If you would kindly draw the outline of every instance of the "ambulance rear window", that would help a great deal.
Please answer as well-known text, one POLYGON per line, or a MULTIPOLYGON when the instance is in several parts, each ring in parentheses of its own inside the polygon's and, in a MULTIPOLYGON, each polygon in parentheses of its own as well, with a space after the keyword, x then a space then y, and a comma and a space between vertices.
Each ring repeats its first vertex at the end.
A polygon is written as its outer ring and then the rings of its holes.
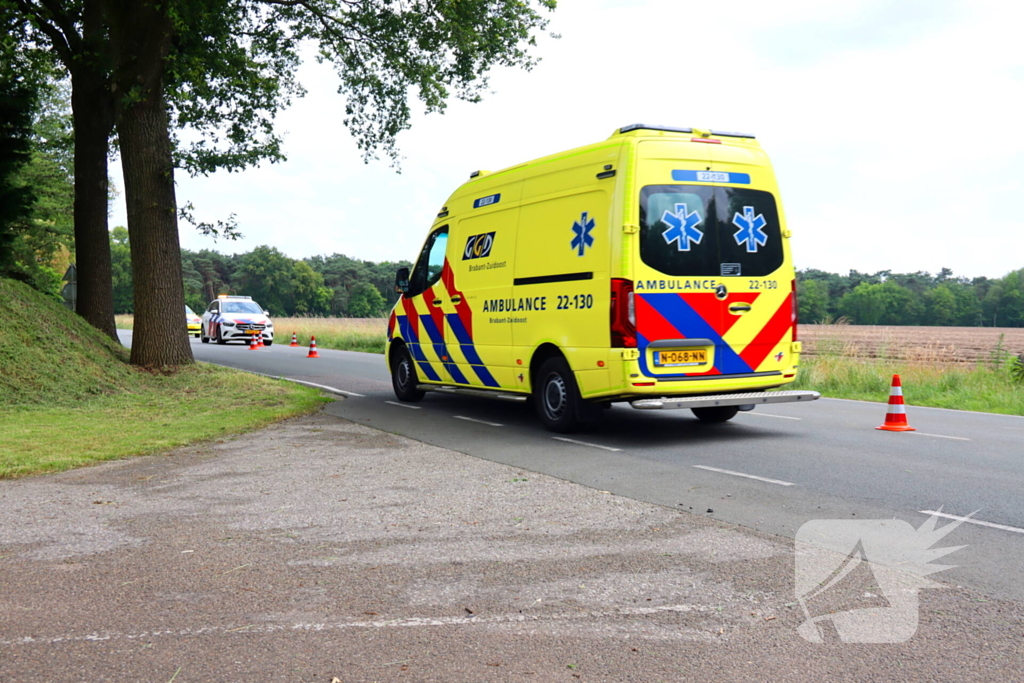
POLYGON ((753 189, 702 185, 659 185, 644 187, 641 192, 640 218, 641 258, 645 264, 669 276, 767 276, 783 264, 783 252, 778 213, 774 197, 768 192, 753 189))

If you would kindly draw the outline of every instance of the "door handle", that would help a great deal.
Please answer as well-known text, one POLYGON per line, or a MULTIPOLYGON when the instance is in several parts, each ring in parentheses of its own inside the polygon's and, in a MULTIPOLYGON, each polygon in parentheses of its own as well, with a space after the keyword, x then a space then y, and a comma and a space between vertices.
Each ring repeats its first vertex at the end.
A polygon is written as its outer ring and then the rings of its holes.
POLYGON ((734 304, 729 307, 730 312, 738 314, 747 312, 751 310, 751 306, 748 304, 734 304))
POLYGON ((439 306, 442 304, 442 300, 439 298, 435 299, 434 299, 432 303, 435 306, 439 306))
POLYGON ((452 297, 451 296, 451 301, 456 304, 461 303, 462 299, 462 297, 457 295, 452 297))

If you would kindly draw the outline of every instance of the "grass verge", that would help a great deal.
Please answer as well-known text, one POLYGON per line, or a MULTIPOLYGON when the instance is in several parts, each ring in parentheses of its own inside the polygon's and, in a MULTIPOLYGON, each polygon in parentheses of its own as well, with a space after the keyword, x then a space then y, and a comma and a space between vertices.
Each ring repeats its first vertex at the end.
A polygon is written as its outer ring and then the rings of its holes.
POLYGON ((15 322, 0 329, 0 478, 63 470, 99 461, 157 452, 198 441, 251 430, 281 419, 312 412, 328 400, 315 389, 210 365, 187 366, 167 373, 149 373, 128 365, 128 351, 58 303, 20 283, 0 278, 0 319, 15 322))
POLYGON ((908 405, 913 405, 1016 415, 1024 415, 1024 383, 1015 378, 1007 366, 991 367, 951 364, 926 364, 878 360, 871 360, 827 355, 802 358, 800 371, 796 383, 786 388, 815 390, 828 397, 883 402, 887 401, 893 374, 901 375, 905 400, 908 405))
POLYGON ((289 344, 292 334, 296 332, 300 345, 307 346, 311 336, 315 336, 318 348, 357 351, 384 354, 387 331, 387 319, 306 318, 283 318, 275 319, 276 343, 289 344))
POLYGON ((132 390, 100 396, 72 405, 44 405, 22 406, 0 413, 0 478, 64 470, 96 462, 163 451, 194 442, 252 430, 282 419, 312 412, 329 399, 323 398, 317 390, 201 363, 166 376, 139 373, 139 381, 132 390))

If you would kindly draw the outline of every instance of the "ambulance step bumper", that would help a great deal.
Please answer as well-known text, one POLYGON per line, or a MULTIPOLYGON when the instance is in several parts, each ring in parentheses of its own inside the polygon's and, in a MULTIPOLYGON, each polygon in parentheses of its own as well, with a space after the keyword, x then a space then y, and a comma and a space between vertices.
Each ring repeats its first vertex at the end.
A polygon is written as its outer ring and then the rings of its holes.
POLYGON ((504 393, 499 391, 489 390, 481 390, 469 388, 438 385, 433 385, 419 384, 416 388, 421 391, 435 392, 449 394, 484 397, 509 401, 514 402, 524 402, 528 399, 526 395, 504 393))
POLYGON ((631 402, 632 407, 639 410, 684 409, 723 406, 737 406, 806 401, 812 401, 821 397, 820 393, 813 391, 772 391, 702 396, 663 398, 639 399, 631 402))

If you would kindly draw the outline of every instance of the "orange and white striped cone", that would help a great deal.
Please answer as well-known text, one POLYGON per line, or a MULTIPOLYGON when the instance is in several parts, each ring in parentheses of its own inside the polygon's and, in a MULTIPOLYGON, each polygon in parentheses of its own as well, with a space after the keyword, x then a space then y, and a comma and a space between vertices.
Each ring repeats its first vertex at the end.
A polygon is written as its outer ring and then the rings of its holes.
POLYGON ((258 349, 255 335, 254 335, 250 337, 249 351, 250 350, 256 350, 258 349))
POLYGON ((290 347, 298 347, 299 345, 297 339, 297 335, 294 331, 291 340, 290 347))
POLYGON ((316 347, 315 336, 312 336, 309 348, 309 352, 306 358, 319 358, 318 352, 316 347))
POLYGON ((915 428, 909 426, 906 415, 905 407, 900 376, 896 373, 892 379, 892 383, 888 403, 888 409, 884 424, 875 429, 890 431, 916 431, 915 428))
POLYGON ((258 332, 254 335, 256 339, 256 348, 265 348, 263 341, 263 336, 262 332, 258 332))

